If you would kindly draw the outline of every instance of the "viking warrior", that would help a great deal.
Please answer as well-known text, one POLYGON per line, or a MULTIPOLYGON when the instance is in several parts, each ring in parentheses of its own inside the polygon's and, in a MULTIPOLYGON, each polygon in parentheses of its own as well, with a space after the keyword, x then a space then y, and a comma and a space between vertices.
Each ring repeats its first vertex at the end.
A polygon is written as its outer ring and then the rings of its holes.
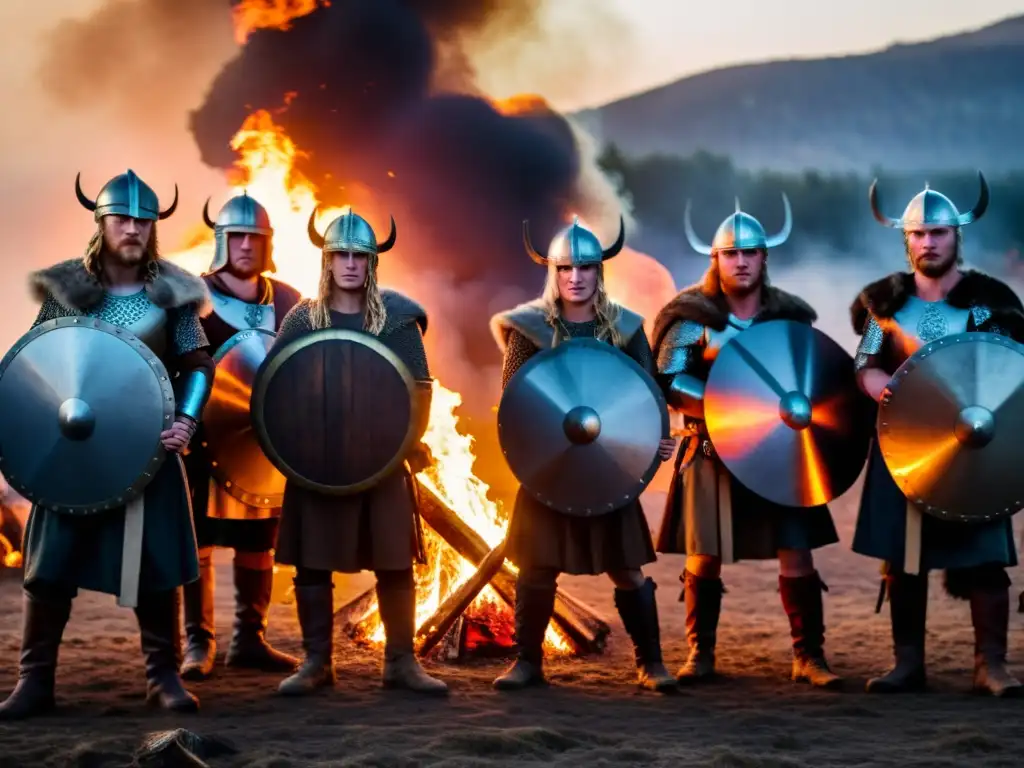
MULTIPOLYGON (((507 539, 507 556, 519 569, 516 588, 515 621, 517 659, 507 672, 493 682, 497 689, 512 690, 543 684, 543 640, 553 612, 558 574, 607 574, 615 585, 614 602, 634 646, 639 686, 663 692, 677 687, 675 681, 663 665, 654 581, 643 574, 642 567, 656 559, 650 531, 639 500, 599 517, 573 517, 546 506, 519 488, 507 539)), ((617 255, 624 246, 624 229, 621 220, 618 238, 605 249, 595 235, 576 221, 555 236, 545 255, 535 249, 531 241, 527 222, 523 222, 526 251, 535 262, 548 268, 542 297, 492 317, 491 328, 503 356, 502 388, 530 357, 567 339, 596 338, 618 348, 653 375, 653 359, 641 316, 610 300, 604 285, 603 262, 617 255)), ((670 457, 675 444, 666 434, 659 447, 662 460, 670 457)))
MULTIPOLYGON (((214 606, 215 573, 212 559, 214 546, 234 549, 233 569, 236 607, 233 636, 225 660, 226 666, 288 672, 297 666, 298 660, 271 647, 265 639, 273 582, 273 549, 276 543, 280 509, 260 509, 235 498, 211 477, 203 424, 185 461, 193 496, 194 519, 199 550, 199 580, 184 587, 185 630, 187 642, 181 676, 196 681, 212 674, 216 653, 214 606)), ((209 218, 209 199, 203 209, 204 222, 216 233, 213 261, 204 277, 211 296, 213 312, 201 320, 212 350, 218 350, 238 331, 257 328, 276 333, 285 315, 302 298, 294 288, 262 274, 275 271, 272 253, 273 231, 267 210, 247 193, 231 198, 220 211, 215 222, 209 218)))
MULTIPOLYGON (((77 516, 33 505, 25 538, 23 642, 19 680, 12 694, 0 707, 0 718, 37 716, 54 706, 54 682, 58 651, 78 588, 122 596, 125 582, 134 580, 137 597, 135 610, 141 634, 150 702, 175 711, 197 711, 199 701, 183 687, 179 674, 180 622, 179 587, 198 578, 198 566, 187 484, 178 455, 189 445, 209 392, 213 367, 199 315, 209 300, 203 281, 159 257, 156 222, 173 214, 178 198, 162 211, 155 192, 131 170, 110 180, 91 201, 75 180, 79 203, 94 213, 98 227, 82 258, 65 261, 31 275, 30 286, 42 305, 33 326, 63 317, 96 318, 129 331, 163 361, 169 374, 178 380, 175 415, 159 439, 170 455, 145 487, 141 506, 136 502, 92 515, 77 516), (130 533, 129 512, 142 514, 137 537, 130 533), (130 566, 133 537, 136 566, 130 566)), ((89 404, 73 401, 86 410, 89 404)), ((80 468, 67 466, 69 474, 80 468)))
MULTIPOLYGON (((294 583, 305 658, 298 671, 279 685, 281 694, 300 695, 334 683, 333 646, 333 572, 352 573, 374 570, 379 612, 386 634, 383 669, 383 686, 445 695, 448 685, 424 672, 414 654, 416 595, 413 562, 425 562, 412 474, 426 466, 429 449, 419 442, 399 469, 368 489, 355 495, 333 496, 303 488, 289 480, 285 490, 276 560, 296 567, 294 583)), ((376 338, 403 362, 414 379, 429 386, 430 374, 422 338, 428 318, 421 306, 398 292, 380 288, 377 279, 378 257, 395 245, 396 233, 393 218, 389 236, 381 243, 366 220, 351 211, 335 219, 321 236, 316 229, 314 210, 308 225, 310 239, 322 252, 321 278, 316 299, 300 301, 285 318, 271 355, 296 338, 321 329, 334 328, 364 333, 376 338)))
POLYGON ((736 207, 736 211, 721 223, 710 246, 700 240, 691 225, 689 204, 684 221, 691 248, 711 258, 702 281, 681 291, 657 316, 654 331, 654 350, 660 382, 676 418, 682 421, 683 442, 676 463, 657 544, 657 552, 686 554, 681 601, 685 602, 689 658, 676 675, 682 685, 714 675, 717 631, 724 588, 721 575, 722 562, 779 559, 779 589, 793 638, 792 679, 830 688, 841 680, 831 672, 824 656, 823 582, 815 568, 812 550, 839 541, 828 507, 788 508, 763 498, 738 482, 714 451, 704 422, 702 392, 711 366, 724 345, 753 324, 774 320, 787 320, 810 325, 817 319, 814 310, 799 298, 768 284, 767 250, 786 241, 793 225, 788 199, 784 195, 785 223, 782 232, 770 238, 758 220, 736 207))
MULTIPOLYGON (((929 570, 945 569, 945 589, 953 597, 969 601, 975 636, 974 686, 998 696, 1021 691, 1021 685, 1006 668, 1010 582, 1005 569, 1018 563, 1010 518, 967 523, 926 516, 908 502, 886 466, 876 441, 871 450, 852 550, 884 561, 884 584, 890 603, 895 667, 866 683, 868 692, 901 692, 925 688, 926 676, 924 649, 929 570)), ((962 266, 962 227, 983 216, 989 201, 988 186, 980 173, 981 194, 973 210, 961 214, 948 197, 927 187, 913 198, 898 221, 880 212, 875 183, 868 194, 874 218, 885 226, 902 230, 909 270, 894 273, 864 288, 850 307, 854 331, 861 337, 855 359, 859 385, 868 396, 882 403, 890 389, 891 378, 902 363, 923 345, 946 336, 972 331, 996 333, 1024 342, 1024 309, 1012 289, 997 279, 962 266)))

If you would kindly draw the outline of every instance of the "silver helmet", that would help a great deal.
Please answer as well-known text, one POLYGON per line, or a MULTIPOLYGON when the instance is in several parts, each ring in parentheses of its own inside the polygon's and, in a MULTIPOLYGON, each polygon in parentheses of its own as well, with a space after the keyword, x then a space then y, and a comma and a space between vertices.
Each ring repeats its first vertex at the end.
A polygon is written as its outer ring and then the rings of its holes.
POLYGON ((207 226, 215 231, 215 247, 214 256, 207 274, 215 273, 228 265, 228 234, 247 234, 264 236, 266 240, 263 270, 277 271, 272 256, 272 243, 273 231, 268 212, 258 201, 244 193, 233 197, 226 202, 218 214, 216 221, 211 220, 209 212, 209 197, 204 206, 203 219, 207 226))
POLYGON ((977 203, 971 211, 962 214, 948 197, 933 189, 926 183, 925 188, 911 199, 900 219, 891 219, 879 210, 877 195, 877 178, 873 181, 869 190, 869 201, 874 218, 884 226, 910 231, 917 228, 936 227, 951 227, 958 228, 971 223, 981 218, 987 210, 990 198, 988 185, 982 173, 978 171, 980 189, 977 203))
POLYGON ((557 266, 583 266, 601 263, 619 254, 623 248, 625 235, 623 219, 620 215, 618 236, 611 246, 604 248, 595 234, 578 223, 578 217, 574 217, 572 224, 558 232, 552 240, 545 255, 537 250, 533 245, 530 237, 528 220, 524 220, 523 225, 524 244, 528 254, 536 263, 544 265, 551 263, 557 266))
POLYGON ((111 179, 102 187, 95 200, 91 200, 83 193, 80 182, 81 172, 76 177, 75 191, 77 197, 82 206, 93 212, 96 222, 106 215, 118 215, 153 221, 166 219, 175 212, 178 201, 178 188, 175 183, 173 201, 165 211, 161 211, 157 194, 130 169, 126 172, 111 179))
POLYGON ((687 202, 684 219, 685 232, 690 246, 696 251, 704 255, 711 255, 723 250, 770 249, 783 244, 791 234, 793 221, 791 207, 787 196, 784 192, 782 196, 785 218, 782 230, 771 238, 757 219, 741 210, 739 199, 736 200, 736 210, 720 224, 710 245, 703 242, 696 234, 691 221, 691 201, 687 202))
POLYGON ((314 209, 308 222, 308 232, 311 242, 324 252, 350 252, 377 255, 392 249, 396 240, 396 228, 394 218, 390 217, 390 232, 388 237, 383 243, 378 243, 374 230, 366 220, 350 210, 332 221, 321 236, 316 228, 316 209, 314 209))

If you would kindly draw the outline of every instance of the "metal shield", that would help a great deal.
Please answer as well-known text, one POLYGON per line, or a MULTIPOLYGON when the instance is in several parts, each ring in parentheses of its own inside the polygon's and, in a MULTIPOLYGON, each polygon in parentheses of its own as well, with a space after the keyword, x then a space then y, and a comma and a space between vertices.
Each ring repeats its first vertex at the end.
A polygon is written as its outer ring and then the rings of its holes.
POLYGON ((252 389, 256 375, 274 341, 275 333, 259 328, 240 331, 227 340, 215 354, 216 370, 211 395, 203 413, 203 438, 211 476, 231 496, 247 505, 261 509, 271 509, 281 507, 286 479, 268 459, 254 433, 250 413, 252 389))
POLYGON ((587 517, 607 514, 636 500, 653 478, 660 465, 658 454, 660 440, 669 434, 668 407, 658 384, 638 363, 612 345, 595 339, 572 339, 533 355, 506 384, 498 409, 498 440, 511 470, 526 492, 544 505, 568 515, 587 517))
POLYGON ((879 448, 892 477, 908 499, 923 512, 944 519, 975 523, 1012 515, 1024 507, 1024 441, 1024 345, 997 334, 970 332, 945 337, 923 346, 896 371, 889 386, 891 394, 883 398, 878 415, 879 448))
POLYGON ((363 332, 325 328, 299 337, 272 352, 258 370, 251 399, 251 414, 257 438, 268 458, 288 479, 305 488, 332 495, 351 495, 370 488, 400 466, 418 436, 423 400, 416 395, 416 384, 406 365, 378 339, 363 332))
POLYGON ((0 470, 17 492, 39 506, 65 513, 87 514, 118 507, 141 494, 167 456, 159 435, 174 422, 175 399, 170 378, 161 360, 138 338, 124 329, 94 318, 70 317, 43 322, 23 336, 0 362, 0 470))
POLYGON ((812 507, 833 501, 854 483, 864 466, 872 434, 871 401, 857 388, 853 358, 829 336, 807 324, 784 320, 775 320, 753 325, 725 344, 711 367, 704 395, 704 412, 709 439, 723 464, 741 484, 763 498, 786 507, 812 507))

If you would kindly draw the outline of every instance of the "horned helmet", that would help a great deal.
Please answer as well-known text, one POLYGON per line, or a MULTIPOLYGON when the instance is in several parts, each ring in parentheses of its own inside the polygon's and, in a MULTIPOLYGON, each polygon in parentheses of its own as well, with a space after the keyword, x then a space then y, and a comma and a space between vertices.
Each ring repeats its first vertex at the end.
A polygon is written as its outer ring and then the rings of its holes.
POLYGON ((94 218, 98 223, 102 217, 109 215, 118 215, 153 221, 166 219, 174 213, 178 203, 178 187, 175 183, 173 201, 166 210, 161 211, 158 198, 155 192, 129 168, 126 173, 113 177, 102 187, 95 200, 89 199, 82 190, 80 181, 81 173, 76 176, 76 196, 83 207, 94 212, 94 218))
POLYGON ((316 230, 316 208, 308 220, 308 233, 311 242, 323 252, 346 252, 361 253, 376 256, 389 250, 394 246, 397 234, 394 218, 390 217, 390 232, 388 237, 383 243, 378 243, 376 233, 366 220, 351 210, 333 220, 322 235, 316 230))
POLYGON ((551 241, 546 253, 541 253, 533 246, 530 235, 528 219, 523 221, 523 235, 526 251, 533 261, 541 265, 568 266, 583 266, 599 264, 618 255, 624 246, 625 233, 623 217, 619 218, 619 233, 614 243, 607 248, 603 247, 596 235, 586 228, 579 224, 578 216, 574 216, 573 222, 558 232, 551 241))
POLYGON ((990 198, 988 185, 982 173, 978 171, 980 189, 978 199, 973 209, 962 214, 948 197, 932 188, 926 183, 925 188, 912 198, 899 219, 892 219, 881 212, 878 203, 877 189, 878 179, 873 180, 869 190, 869 201, 872 213, 875 219, 884 226, 896 229, 902 229, 905 233, 919 228, 950 227, 957 229, 980 219, 987 210, 990 198))
POLYGON ((761 224, 756 218, 741 210, 740 203, 736 198, 736 210, 721 223, 716 232, 710 245, 706 244, 697 235, 691 222, 691 201, 687 202, 684 219, 686 237, 692 249, 701 254, 710 256, 724 250, 770 249, 783 244, 790 236, 793 224, 791 207, 787 196, 783 192, 782 196, 785 218, 782 229, 776 235, 769 237, 761 224))
POLYGON ((215 247, 213 259, 207 273, 212 274, 226 267, 229 261, 228 234, 248 234, 266 237, 263 269, 273 272, 276 268, 273 258, 272 247, 273 230, 268 212, 260 203, 243 191, 243 193, 228 200, 220 210, 215 221, 211 220, 209 213, 209 197, 204 206, 203 213, 204 222, 215 232, 215 247))

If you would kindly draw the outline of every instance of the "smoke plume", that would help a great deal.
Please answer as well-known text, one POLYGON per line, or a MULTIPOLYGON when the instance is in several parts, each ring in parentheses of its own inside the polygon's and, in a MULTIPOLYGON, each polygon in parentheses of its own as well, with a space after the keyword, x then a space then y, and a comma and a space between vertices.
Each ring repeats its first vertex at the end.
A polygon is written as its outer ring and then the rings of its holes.
MULTIPOLYGON (((322 203, 366 205, 381 227, 394 212, 399 230, 398 249, 404 265, 419 260, 427 268, 444 270, 458 284, 482 280, 494 286, 521 286, 535 293, 543 277, 522 251, 522 220, 529 219, 538 242, 545 242, 571 211, 596 218, 592 223, 604 239, 614 238, 615 217, 607 203, 593 205, 595 195, 581 189, 581 149, 574 129, 539 98, 498 106, 479 93, 463 42, 498 27, 508 35, 529 34, 541 3, 468 0, 376 0, 372 3, 340 1, 291 22, 289 30, 264 29, 254 32, 238 55, 217 75, 202 106, 193 113, 191 126, 205 163, 227 168, 236 160, 229 141, 252 110, 266 109, 308 155, 299 169, 319 187, 322 203)), ((486 334, 486 318, 480 316, 474 324, 486 334)))

